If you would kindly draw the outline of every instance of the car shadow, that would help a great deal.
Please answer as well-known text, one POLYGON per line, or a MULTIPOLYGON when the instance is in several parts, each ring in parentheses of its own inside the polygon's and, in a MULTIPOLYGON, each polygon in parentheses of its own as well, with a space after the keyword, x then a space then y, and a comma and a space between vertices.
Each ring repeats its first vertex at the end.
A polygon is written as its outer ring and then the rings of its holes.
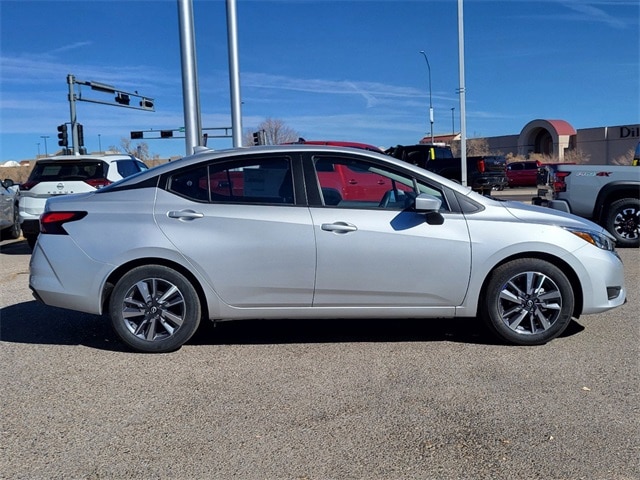
MULTIPOLYGON (((443 342, 449 342, 488 345, 505 345, 488 331, 479 318, 457 318, 453 319, 379 319, 247 320, 217 323, 205 322, 186 345, 261 345, 265 344, 324 343, 443 342)), ((36 301, 29 301, 0 309, 0 341, 11 343, 55 345, 81 345, 106 351, 129 352, 128 347, 121 343, 113 331, 107 316, 100 316, 45 306, 36 301)), ((581 332, 585 328, 573 320, 562 336, 567 337, 581 332)))
POLYGON ((0 245, 0 254, 9 255, 31 255, 31 249, 25 239, 20 239, 16 240, 9 240, 0 245))

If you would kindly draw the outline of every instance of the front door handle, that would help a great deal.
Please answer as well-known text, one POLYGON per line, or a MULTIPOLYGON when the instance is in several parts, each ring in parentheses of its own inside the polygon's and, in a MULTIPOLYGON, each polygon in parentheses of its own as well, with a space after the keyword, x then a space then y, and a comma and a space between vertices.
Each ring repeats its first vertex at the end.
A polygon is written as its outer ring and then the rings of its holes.
POLYGON ((355 225, 345 222, 336 222, 334 223, 326 223, 321 225, 321 229, 325 231, 335 232, 336 233, 343 234, 351 232, 357 231, 357 227, 355 225))
POLYGON ((192 211, 194 210, 181 210, 179 211, 170 211, 166 214, 170 218, 176 218, 182 220, 188 221, 204 217, 203 213, 192 211))

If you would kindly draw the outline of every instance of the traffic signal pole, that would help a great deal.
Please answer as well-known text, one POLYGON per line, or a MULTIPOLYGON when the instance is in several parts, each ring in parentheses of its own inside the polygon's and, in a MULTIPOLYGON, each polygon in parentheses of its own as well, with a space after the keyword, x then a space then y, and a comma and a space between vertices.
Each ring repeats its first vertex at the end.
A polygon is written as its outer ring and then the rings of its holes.
POLYGON ((201 145, 201 135, 202 131, 200 109, 199 93, 197 77, 196 55, 192 0, 178 0, 178 12, 183 91, 183 104, 185 128, 186 155, 194 154, 194 147, 201 145))
POLYGON ((78 156, 79 152, 78 133, 77 128, 76 105, 75 106, 76 99, 75 90, 74 92, 75 77, 70 74, 67 77, 67 82, 69 86, 69 96, 70 112, 71 130, 73 149, 73 154, 78 156))

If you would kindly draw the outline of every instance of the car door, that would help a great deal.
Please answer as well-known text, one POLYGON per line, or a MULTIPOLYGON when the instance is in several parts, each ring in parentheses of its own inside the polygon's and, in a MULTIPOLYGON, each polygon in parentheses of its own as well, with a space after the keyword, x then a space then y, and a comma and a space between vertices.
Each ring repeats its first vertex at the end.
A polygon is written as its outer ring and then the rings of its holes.
MULTIPOLYGON (((440 308, 443 314, 452 314, 454 306, 461 304, 465 296, 469 282, 471 259, 470 239, 465 219, 462 214, 451 212, 442 189, 421 181, 416 181, 410 176, 360 158, 358 167, 388 178, 394 187, 391 192, 394 201, 371 202, 367 197, 358 203, 353 197, 347 202, 310 207, 317 244, 317 263, 316 284, 313 305, 319 307, 371 306, 386 307, 429 307, 440 308), (416 188, 419 193, 428 193, 441 199, 444 203, 440 214, 428 221, 426 214, 413 211, 410 207, 416 188)), ((353 163, 353 157, 334 155, 315 155, 310 163, 322 162, 353 163)), ((323 188, 322 178, 318 178, 321 193, 323 188)))
POLYGON ((296 206, 292 181, 291 158, 284 156, 267 156, 219 164, 203 164, 184 170, 177 171, 166 179, 166 188, 159 192, 155 208, 155 217, 159 227, 175 246, 196 269, 208 279, 212 287, 226 304, 236 307, 267 307, 271 306, 298 307, 311 305, 315 277, 315 240, 308 208, 296 206))

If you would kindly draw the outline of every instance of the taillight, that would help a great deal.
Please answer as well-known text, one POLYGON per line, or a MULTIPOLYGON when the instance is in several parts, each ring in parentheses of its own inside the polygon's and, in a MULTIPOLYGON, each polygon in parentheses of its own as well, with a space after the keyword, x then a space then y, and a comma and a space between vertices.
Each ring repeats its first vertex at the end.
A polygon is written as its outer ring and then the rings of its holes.
POLYGON ((558 193, 559 192, 566 192, 566 185, 565 178, 572 172, 556 172, 554 178, 552 185, 554 192, 558 193))
POLYGON ((20 186, 20 190, 23 191, 27 191, 36 186, 39 182, 35 181, 29 181, 22 183, 20 186))
POLYGON ((88 179, 84 180, 84 182, 93 187, 97 189, 101 188, 108 185, 113 182, 108 180, 105 178, 101 178, 99 179, 88 179))
POLYGON ((72 211, 70 212, 45 212, 40 217, 40 232, 42 233, 56 235, 65 235, 69 234, 64 230, 63 224, 79 220, 83 218, 87 215, 87 212, 81 211, 72 211))
POLYGON ((480 160, 478 160, 477 163, 478 171, 481 173, 485 173, 486 167, 484 158, 480 160))

